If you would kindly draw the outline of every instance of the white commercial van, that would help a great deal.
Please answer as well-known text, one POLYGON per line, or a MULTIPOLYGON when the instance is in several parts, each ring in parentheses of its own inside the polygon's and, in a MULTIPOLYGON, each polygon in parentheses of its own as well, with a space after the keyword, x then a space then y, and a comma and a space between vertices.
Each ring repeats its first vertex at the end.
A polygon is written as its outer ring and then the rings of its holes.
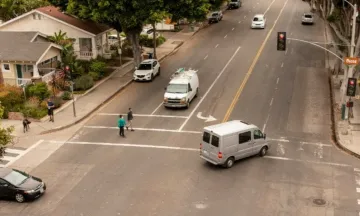
POLYGON ((222 165, 228 168, 232 167, 235 161, 247 157, 258 154, 261 156, 265 155, 270 146, 266 140, 266 134, 263 134, 257 126, 238 120, 235 120, 223 123, 206 127, 204 129, 202 140, 200 147, 200 157, 215 165, 222 165))
POLYGON ((173 75, 167 87, 165 88, 164 101, 163 103, 165 107, 184 107, 188 108, 192 100, 198 95, 199 87, 199 81, 198 76, 196 70, 188 69, 190 70, 185 70, 185 68, 179 68, 173 75))

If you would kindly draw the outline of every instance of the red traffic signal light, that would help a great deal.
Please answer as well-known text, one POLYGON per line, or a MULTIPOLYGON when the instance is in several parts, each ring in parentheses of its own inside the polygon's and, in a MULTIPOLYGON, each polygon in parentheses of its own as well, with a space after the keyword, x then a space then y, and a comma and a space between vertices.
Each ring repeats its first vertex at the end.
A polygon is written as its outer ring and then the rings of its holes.
POLYGON ((284 34, 279 34, 280 39, 283 39, 284 38, 284 34))
POLYGON ((354 97, 356 93, 356 87, 357 79, 355 78, 350 78, 349 77, 348 82, 346 93, 347 96, 354 97))
POLYGON ((286 32, 278 32, 277 43, 277 50, 281 51, 285 51, 286 49, 286 32))
POLYGON ((350 85, 354 85, 355 84, 354 80, 350 80, 349 83, 350 85))

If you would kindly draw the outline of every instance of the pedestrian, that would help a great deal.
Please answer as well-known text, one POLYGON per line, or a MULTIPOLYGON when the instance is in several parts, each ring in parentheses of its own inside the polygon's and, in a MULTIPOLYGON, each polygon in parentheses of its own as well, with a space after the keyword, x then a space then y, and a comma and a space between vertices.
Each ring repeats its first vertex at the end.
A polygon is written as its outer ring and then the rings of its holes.
POLYGON ((47 102, 48 111, 48 115, 50 118, 49 122, 50 121, 54 122, 54 117, 53 110, 55 106, 54 105, 54 104, 50 98, 49 98, 47 102))
POLYGON ((133 131, 134 131, 132 124, 133 117, 132 108, 129 108, 129 110, 127 114, 127 117, 128 121, 126 127, 127 131, 128 130, 130 126, 132 132, 133 131))
POLYGON ((120 128, 119 133, 119 135, 123 137, 125 137, 124 131, 124 127, 126 124, 125 120, 123 116, 124 115, 119 115, 118 124, 119 130, 120 128))
POLYGON ((23 122, 23 129, 24 133, 28 131, 30 128, 30 126, 29 126, 31 122, 32 121, 29 121, 26 117, 24 118, 22 124, 23 122))

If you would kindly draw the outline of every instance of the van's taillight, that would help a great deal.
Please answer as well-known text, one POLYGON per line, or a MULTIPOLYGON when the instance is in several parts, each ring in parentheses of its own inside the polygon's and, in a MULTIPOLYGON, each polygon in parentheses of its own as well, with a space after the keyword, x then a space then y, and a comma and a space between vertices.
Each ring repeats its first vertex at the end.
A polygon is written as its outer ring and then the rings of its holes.
POLYGON ((218 153, 218 158, 222 158, 223 156, 221 152, 218 153))

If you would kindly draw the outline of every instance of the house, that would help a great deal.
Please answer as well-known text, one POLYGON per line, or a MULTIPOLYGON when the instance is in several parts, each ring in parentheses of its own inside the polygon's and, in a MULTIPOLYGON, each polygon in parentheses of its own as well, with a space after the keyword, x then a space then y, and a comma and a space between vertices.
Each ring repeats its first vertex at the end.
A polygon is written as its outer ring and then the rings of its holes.
POLYGON ((38 32, 0 32, 0 73, 2 74, 0 82, 13 85, 21 85, 29 83, 33 80, 41 80, 45 82, 49 82, 55 72, 58 61, 60 61, 62 47, 48 41, 47 36, 38 32))
POLYGON ((51 36, 60 31, 67 33, 67 37, 74 39, 74 49, 79 59, 83 59, 88 60, 92 58, 95 58, 99 55, 109 55, 108 35, 113 29, 107 26, 90 21, 85 21, 60 11, 59 9, 53 6, 48 6, 44 7, 38 8, 31 11, 6 22, 0 24, 0 31, 35 31, 40 32, 46 35, 51 36))

